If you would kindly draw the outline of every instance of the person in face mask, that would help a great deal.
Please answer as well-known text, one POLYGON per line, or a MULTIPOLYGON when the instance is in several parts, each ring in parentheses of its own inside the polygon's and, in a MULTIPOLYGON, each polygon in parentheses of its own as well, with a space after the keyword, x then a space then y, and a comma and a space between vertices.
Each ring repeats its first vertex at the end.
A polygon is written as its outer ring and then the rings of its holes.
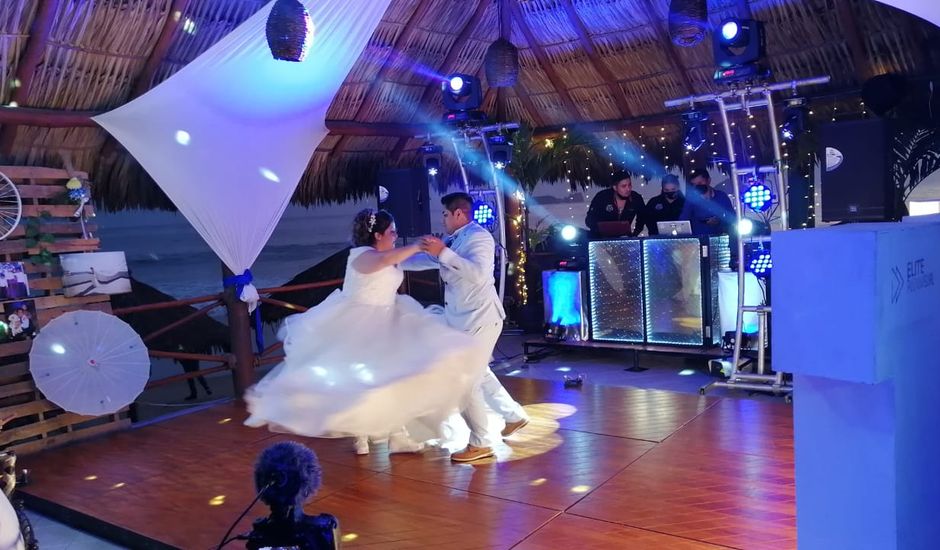
POLYGON ((658 235, 657 222, 679 221, 686 200, 679 189, 679 181, 677 175, 667 174, 662 177, 661 188, 662 192, 647 203, 643 217, 649 235, 658 235))
POLYGON ((680 219, 690 221, 693 234, 698 235, 709 235, 730 234, 735 218, 734 206, 726 193, 718 191, 711 187, 711 181, 708 172, 703 169, 695 169, 690 173, 687 181, 692 187, 685 202, 680 219))

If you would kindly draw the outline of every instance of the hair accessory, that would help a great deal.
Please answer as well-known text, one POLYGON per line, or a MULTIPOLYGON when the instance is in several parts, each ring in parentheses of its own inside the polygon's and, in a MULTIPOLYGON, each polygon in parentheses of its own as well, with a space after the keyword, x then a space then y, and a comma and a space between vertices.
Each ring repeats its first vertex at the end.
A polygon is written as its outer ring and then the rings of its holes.
POLYGON ((377 222, 376 214, 375 211, 371 211, 370 214, 368 225, 368 229, 371 233, 373 231, 377 222))

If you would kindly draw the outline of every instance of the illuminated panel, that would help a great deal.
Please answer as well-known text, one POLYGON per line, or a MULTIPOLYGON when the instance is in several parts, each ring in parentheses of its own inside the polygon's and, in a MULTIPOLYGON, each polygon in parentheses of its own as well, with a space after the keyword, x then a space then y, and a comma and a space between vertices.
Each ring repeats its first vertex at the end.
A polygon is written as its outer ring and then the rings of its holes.
POLYGON ((674 345, 702 345, 704 340, 702 281, 702 250, 699 238, 646 239, 643 246, 644 280, 646 312, 645 323, 648 343, 674 345))
POLYGON ((619 240, 589 242, 589 266, 592 340, 642 343, 644 338, 641 244, 640 240, 619 240))

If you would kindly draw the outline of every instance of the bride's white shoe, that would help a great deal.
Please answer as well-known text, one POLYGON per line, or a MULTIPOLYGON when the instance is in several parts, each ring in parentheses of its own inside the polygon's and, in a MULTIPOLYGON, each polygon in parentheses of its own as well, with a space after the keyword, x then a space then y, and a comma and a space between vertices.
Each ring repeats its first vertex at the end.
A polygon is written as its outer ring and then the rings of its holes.
POLYGON ((354 444, 355 453, 358 455, 368 455, 370 451, 369 446, 369 439, 366 435, 361 437, 356 437, 354 444))
POLYGON ((389 435, 388 446, 389 454, 404 453, 415 453, 423 451, 426 447, 424 443, 416 442, 406 435, 402 433, 389 435))

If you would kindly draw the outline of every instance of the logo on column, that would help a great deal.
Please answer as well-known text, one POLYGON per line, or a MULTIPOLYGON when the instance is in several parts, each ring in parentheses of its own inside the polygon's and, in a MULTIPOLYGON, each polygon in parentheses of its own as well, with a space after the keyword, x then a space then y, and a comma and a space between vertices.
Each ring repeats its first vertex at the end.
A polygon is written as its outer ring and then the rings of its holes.
POLYGON ((906 262, 906 273, 897 266, 892 267, 892 287, 891 304, 897 304, 905 290, 908 294, 917 293, 933 288, 935 284, 934 273, 928 266, 924 257, 906 262))
POLYGON ((897 266, 892 268, 893 279, 892 282, 892 297, 891 301, 893 305, 898 302, 904 287, 904 279, 901 272, 897 266))

